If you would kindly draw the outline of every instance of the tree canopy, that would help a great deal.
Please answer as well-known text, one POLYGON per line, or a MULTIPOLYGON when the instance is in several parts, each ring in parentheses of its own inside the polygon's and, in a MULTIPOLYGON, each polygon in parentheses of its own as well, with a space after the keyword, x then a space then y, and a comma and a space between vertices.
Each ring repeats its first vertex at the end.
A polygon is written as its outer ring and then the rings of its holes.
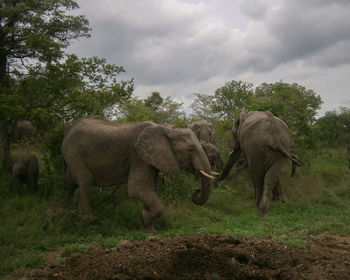
POLYGON ((7 1, 1 1, 0 14, 0 85, 5 87, 9 85, 9 78, 12 73, 18 71, 24 71, 39 62, 45 62, 54 61, 61 58, 63 54, 63 49, 68 46, 71 40, 80 37, 90 37, 89 33, 88 20, 82 15, 74 15, 67 13, 79 7, 74 0, 9 0, 7 1))

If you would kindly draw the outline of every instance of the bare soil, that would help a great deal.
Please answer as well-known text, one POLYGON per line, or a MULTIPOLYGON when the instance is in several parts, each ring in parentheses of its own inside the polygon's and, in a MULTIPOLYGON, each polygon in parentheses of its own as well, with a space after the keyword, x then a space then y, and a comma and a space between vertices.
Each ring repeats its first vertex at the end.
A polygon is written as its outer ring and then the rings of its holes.
POLYGON ((211 234, 204 233, 191 236, 180 236, 165 238, 152 236, 143 241, 121 241, 116 248, 91 248, 87 253, 75 253, 70 255, 65 264, 58 265, 51 256, 48 264, 44 267, 30 270, 26 272, 25 279, 77 279, 92 280, 96 279, 123 280, 135 279, 150 280, 160 279, 179 280, 185 279, 202 280, 209 279, 213 280, 234 279, 259 280, 276 279, 280 280, 313 279, 317 280, 330 279, 350 279, 350 237, 343 237, 323 234, 312 238, 307 242, 307 249, 294 248, 283 245, 271 238, 249 239, 239 239, 218 234, 211 234))

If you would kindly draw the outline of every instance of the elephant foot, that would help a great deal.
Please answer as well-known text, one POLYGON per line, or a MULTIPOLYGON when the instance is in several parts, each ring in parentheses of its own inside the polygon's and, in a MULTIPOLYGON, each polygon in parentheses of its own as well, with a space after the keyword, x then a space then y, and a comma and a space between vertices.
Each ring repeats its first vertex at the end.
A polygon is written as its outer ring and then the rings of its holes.
POLYGON ((148 234, 153 234, 157 233, 157 230, 153 227, 155 226, 151 225, 149 226, 143 226, 142 231, 148 234))
POLYGON ((260 207, 258 213, 261 218, 268 216, 268 211, 265 209, 260 209, 260 207))

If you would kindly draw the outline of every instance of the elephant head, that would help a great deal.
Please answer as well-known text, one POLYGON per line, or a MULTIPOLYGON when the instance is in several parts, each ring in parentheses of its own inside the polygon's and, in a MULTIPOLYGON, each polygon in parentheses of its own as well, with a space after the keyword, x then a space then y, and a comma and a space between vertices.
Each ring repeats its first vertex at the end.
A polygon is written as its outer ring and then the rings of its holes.
MULTIPOLYGON (((29 185, 28 186, 30 191, 33 192, 36 190, 36 185, 38 180, 39 174, 39 165, 37 157, 33 155, 29 155, 31 156, 26 156, 22 158, 15 158, 12 156, 10 157, 11 171, 12 176, 11 183, 11 188, 12 188, 16 179, 18 179, 22 185, 22 183, 29 185)), ((19 192, 22 192, 22 189, 20 188, 19 192)))
POLYGON ((32 137, 35 135, 37 128, 33 125, 31 121, 27 120, 21 120, 17 122, 14 127, 9 127, 8 130, 8 135, 9 133, 11 139, 15 142, 20 140, 26 137, 32 137))
POLYGON ((187 128, 177 128, 167 125, 153 125, 145 128, 139 136, 135 144, 136 150, 143 160, 161 171, 166 173, 173 172, 177 172, 181 169, 192 173, 199 171, 201 174, 202 189, 195 191, 192 197, 192 200, 195 204, 200 205, 206 203, 209 197, 211 181, 209 180, 214 178, 209 175, 211 171, 209 162, 198 139, 191 129, 187 128))
POLYGON ((204 120, 198 120, 200 121, 193 122, 193 123, 189 125, 189 127, 195 134, 199 140, 204 141, 208 143, 213 143, 214 137, 214 129, 213 124, 204 120))

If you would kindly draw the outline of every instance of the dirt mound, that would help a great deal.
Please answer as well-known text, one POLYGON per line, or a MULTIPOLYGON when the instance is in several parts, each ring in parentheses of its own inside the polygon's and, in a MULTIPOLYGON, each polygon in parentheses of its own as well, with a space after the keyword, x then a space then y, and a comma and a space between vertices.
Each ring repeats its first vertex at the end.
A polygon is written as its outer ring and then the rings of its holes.
POLYGON ((326 235, 319 236, 308 243, 308 249, 290 248, 277 242, 271 238, 259 239, 238 239, 218 234, 208 234, 204 233, 192 236, 181 236, 166 238, 150 237, 143 241, 123 241, 115 248, 94 248, 85 253, 72 254, 64 265, 51 264, 39 269, 30 270, 26 275, 27 279, 81 279, 88 280, 99 279, 119 280, 140 279, 144 280, 163 279, 192 279, 210 279, 214 280, 225 279, 253 279, 257 280, 278 279, 282 280, 293 279, 350 279, 350 238, 326 235))

